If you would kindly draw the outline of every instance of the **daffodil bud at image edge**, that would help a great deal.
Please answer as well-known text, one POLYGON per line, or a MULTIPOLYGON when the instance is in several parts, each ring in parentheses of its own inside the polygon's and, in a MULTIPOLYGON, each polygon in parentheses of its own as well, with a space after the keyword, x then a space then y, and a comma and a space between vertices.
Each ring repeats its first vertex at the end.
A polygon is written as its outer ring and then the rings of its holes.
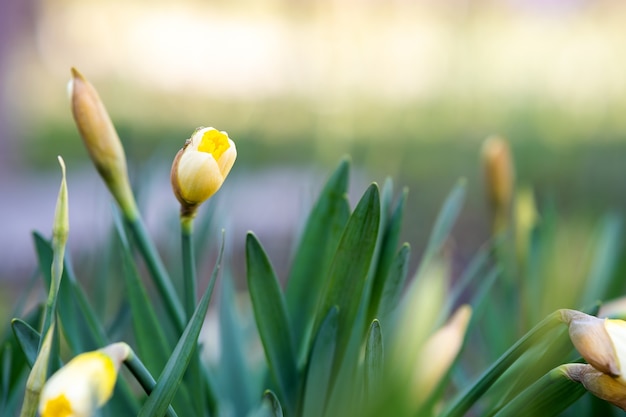
POLYGON ((171 181, 174 193, 181 205, 181 216, 192 217, 198 206, 218 191, 234 164, 237 154, 235 145, 226 132, 219 131, 211 127, 197 129, 175 157, 171 171, 171 181))
POLYGON ((626 379, 622 367, 626 362, 626 321, 604 318, 599 318, 574 310, 562 310, 563 321, 568 324, 570 337, 576 349, 587 362, 599 371, 613 377, 620 383, 626 386, 626 379))
POLYGON ((93 415, 97 409, 106 403, 112 395, 120 365, 127 358, 131 351, 129 346, 124 343, 115 343, 100 350, 84 353, 77 356, 51 376, 44 386, 40 397, 39 410, 41 417, 88 417, 93 415))

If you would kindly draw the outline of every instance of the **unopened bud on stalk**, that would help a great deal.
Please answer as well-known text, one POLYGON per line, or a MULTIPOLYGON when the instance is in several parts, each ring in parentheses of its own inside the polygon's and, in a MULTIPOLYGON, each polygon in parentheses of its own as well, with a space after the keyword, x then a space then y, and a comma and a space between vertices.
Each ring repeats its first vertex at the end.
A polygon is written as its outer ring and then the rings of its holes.
POLYGON ((137 208, 128 178, 125 154, 120 140, 107 111, 96 90, 76 69, 71 68, 72 78, 69 85, 69 91, 73 116, 77 127, 93 163, 126 217, 134 219, 137 215, 137 208))
POLYGON ((484 141, 482 148, 482 160, 484 169, 487 193, 494 215, 494 232, 501 232, 507 225, 510 214, 511 204, 513 198, 515 177, 513 162, 509 145, 505 139, 499 136, 491 136, 484 141))
POLYGON ((172 165, 170 178, 174 194, 180 203, 182 217, 193 217, 198 206, 218 191, 235 162, 237 152, 234 142, 229 138, 227 133, 210 127, 197 129, 183 147, 176 155, 172 165))
POLYGON ((626 385, 626 379, 622 368, 626 363, 626 322, 622 320, 602 319, 574 310, 562 310, 561 314, 564 322, 568 324, 570 337, 576 349, 586 361, 599 371, 615 378, 622 384, 626 385))
POLYGON ((52 235, 53 237, 53 246, 57 249, 64 246, 67 240, 69 232, 68 195, 66 177, 66 169, 64 161, 61 156, 58 156, 58 160, 62 170, 62 180, 57 199, 52 235))
POLYGON ((564 365, 561 367, 565 370, 566 374, 571 380, 582 383, 585 388, 589 392, 603 400, 607 401, 626 411, 626 386, 619 382, 619 380, 596 369, 592 366, 587 364, 579 364, 577 363, 564 365))
POLYGON ((124 343, 114 343, 100 350, 84 353, 77 356, 56 372, 46 383, 42 392, 39 404, 39 410, 42 417, 59 417, 63 416, 86 417, 94 415, 95 411, 110 399, 115 385, 119 368, 122 362, 127 359, 131 352, 130 347, 124 343))
POLYGON ((517 256, 520 264, 524 264, 527 258, 533 229, 538 221, 538 216, 533 192, 531 188, 525 187, 519 190, 516 194, 514 215, 515 221, 515 235, 517 256))

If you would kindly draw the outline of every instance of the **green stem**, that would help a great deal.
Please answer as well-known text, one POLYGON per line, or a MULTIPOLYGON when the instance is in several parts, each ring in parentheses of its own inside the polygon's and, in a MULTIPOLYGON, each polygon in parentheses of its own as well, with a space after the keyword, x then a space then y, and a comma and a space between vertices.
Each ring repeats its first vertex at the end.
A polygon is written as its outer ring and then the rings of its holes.
MULTIPOLYGON (((63 269, 65 246, 64 244, 53 244, 53 259, 51 269, 51 279, 49 292, 45 307, 43 323, 40 335, 46 335, 54 319, 56 312, 57 297, 59 290, 63 269)), ((44 338, 43 337, 39 339, 38 352, 41 350, 44 338)))
POLYGON ((144 223, 138 215, 134 217, 125 217, 128 226, 132 232, 139 250, 144 259, 145 263, 166 307, 169 316, 174 320, 174 324, 179 334, 184 331, 186 323, 184 311, 177 296, 168 274, 156 249, 152 241, 148 235, 144 223))
MULTIPOLYGON (((126 358, 124 362, 126 366, 149 396, 156 386, 156 381, 145 366, 132 350, 131 351, 130 355, 126 358)), ((178 416, 170 404, 167 410, 166 416, 171 417, 176 417, 178 416)))
MULTIPOLYGON (((180 219, 181 223, 182 253, 184 290, 184 304, 187 320, 190 320, 196 309, 197 291, 195 259, 193 240, 193 216, 189 216, 181 215, 180 219)), ((202 394, 204 390, 199 353, 199 349, 197 347, 192 354, 189 366, 185 374, 184 379, 188 386, 197 415, 201 415, 202 411, 202 394)))
POLYGON ((479 379, 448 408, 441 415, 441 417, 462 417, 474 404, 492 385, 516 360, 539 340, 552 330, 563 323, 560 309, 548 316, 525 335, 496 361, 479 379))
POLYGON ((193 217, 181 216, 182 257, 183 265, 184 295, 184 304, 186 315, 186 319, 189 320, 195 310, 197 295, 196 273, 195 264, 195 259, 193 247, 193 217))

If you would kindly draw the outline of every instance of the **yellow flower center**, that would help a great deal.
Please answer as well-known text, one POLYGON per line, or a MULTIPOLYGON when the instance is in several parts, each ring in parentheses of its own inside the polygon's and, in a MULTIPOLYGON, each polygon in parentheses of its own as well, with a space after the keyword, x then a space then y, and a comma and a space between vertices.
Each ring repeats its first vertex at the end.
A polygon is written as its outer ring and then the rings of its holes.
POLYGON ((227 135, 213 129, 209 130, 203 134, 201 141, 198 147, 198 151, 208 153, 213 155, 214 159, 218 160, 221 156, 230 146, 227 135))
POLYGON ((44 409, 42 413, 42 417, 69 417, 73 415, 73 412, 70 401, 66 398, 64 394, 62 394, 57 397, 47 402, 44 409))

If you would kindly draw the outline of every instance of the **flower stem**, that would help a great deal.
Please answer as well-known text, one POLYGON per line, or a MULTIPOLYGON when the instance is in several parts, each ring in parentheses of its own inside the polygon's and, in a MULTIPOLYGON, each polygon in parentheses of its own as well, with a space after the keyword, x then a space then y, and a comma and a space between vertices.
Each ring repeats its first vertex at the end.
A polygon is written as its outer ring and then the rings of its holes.
POLYGON ((177 331, 181 334, 184 330, 186 321, 184 311, 177 296, 168 274, 156 249, 152 241, 148 236, 144 223, 139 216, 125 218, 128 226, 132 232, 139 250, 143 258, 163 301, 168 312, 173 321, 177 331))
MULTIPOLYGON (((152 392, 156 385, 156 381, 145 366, 131 349, 131 352, 124 362, 126 366, 136 379, 148 395, 152 392)), ((170 404, 167 410, 166 416, 171 417, 176 417, 178 416, 170 404)))
POLYGON ((187 321, 193 315, 196 306, 197 292, 196 276, 195 259, 193 247, 193 217, 181 216, 182 257, 183 265, 184 297, 184 305, 187 321))

